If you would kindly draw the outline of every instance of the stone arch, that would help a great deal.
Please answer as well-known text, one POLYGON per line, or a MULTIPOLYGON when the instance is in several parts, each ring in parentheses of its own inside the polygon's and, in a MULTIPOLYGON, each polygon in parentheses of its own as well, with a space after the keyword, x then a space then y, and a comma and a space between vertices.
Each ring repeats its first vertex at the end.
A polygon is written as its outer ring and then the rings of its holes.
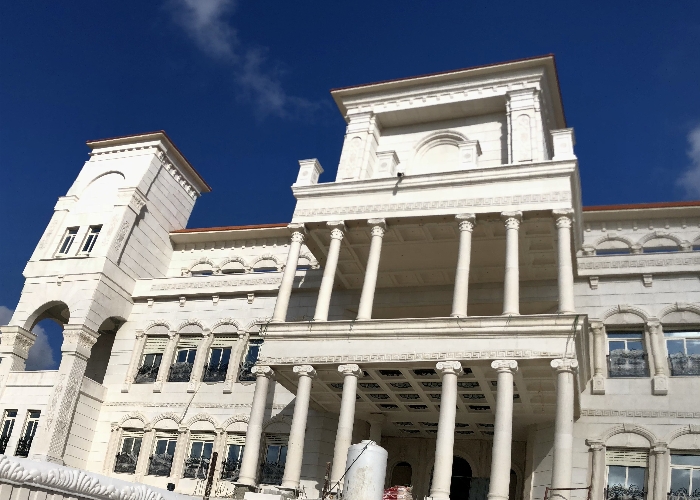
MULTIPOLYGON (((687 303, 683 303, 677 302, 666 307, 660 311, 658 316, 660 320, 664 323, 664 318, 674 313, 681 313, 686 312, 691 313, 694 315, 700 316, 700 306, 695 304, 687 303)), ((670 321, 666 320, 667 323, 674 323, 673 319, 670 321)), ((690 322, 697 322, 694 320, 690 322)))
POLYGON ((646 439, 650 447, 654 445, 658 440, 654 433, 644 427, 633 424, 622 424, 609 429, 600 437, 600 441, 607 445, 607 443, 613 436, 625 433, 638 435, 646 439))
POLYGON ((151 330, 156 329, 160 326, 164 328, 168 333, 172 330, 171 326, 167 321, 163 320, 153 320, 146 326, 145 331, 145 335, 152 335, 155 333, 167 333, 165 332, 151 332, 151 330))
POLYGON ((219 327, 226 325, 230 325, 234 327, 237 333, 243 329, 243 328, 239 321, 235 319, 231 318, 222 318, 212 325, 211 330, 213 333, 219 327))
POLYGON ((187 267, 186 273, 190 276, 199 271, 203 272, 207 270, 207 267, 211 269, 211 274, 219 274, 220 268, 214 264, 212 260, 207 257, 199 257, 188 269, 187 267), (201 266, 204 269, 194 269, 201 266))
POLYGON ((459 169, 459 145, 469 140, 464 134, 453 130, 441 130, 429 134, 419 141, 414 148, 414 152, 413 157, 409 164, 409 172, 415 174, 425 173, 422 168, 428 157, 429 153, 444 157, 440 163, 448 168, 443 168, 439 171, 450 171, 459 169))
POLYGON ((268 432, 268 428, 275 426, 277 424, 283 424, 279 427, 285 425, 289 427, 286 431, 288 434, 291 427, 292 422, 292 418, 290 416, 282 414, 283 413, 279 413, 272 417, 263 423, 263 432, 268 432))
POLYGON ((694 434, 700 435, 700 425, 688 424, 673 430, 667 435, 664 441, 668 444, 669 448, 672 445, 673 441, 685 435, 694 434))
POLYGON ((303 252, 299 254, 299 259, 305 259, 309 262, 309 266, 313 269, 317 269, 321 266, 320 265, 313 255, 311 253, 307 252, 303 252))
POLYGON ((181 417, 173 412, 167 412, 159 415, 154 418, 151 422, 151 427, 156 428, 158 423, 165 420, 171 420, 175 422, 179 426, 181 423, 181 417))
POLYGON ((125 318, 113 316, 104 320, 98 329, 99 335, 96 342, 92 347, 90 356, 87 362, 84 376, 100 384, 104 383, 104 379, 111 356, 113 347, 117 332, 126 322, 125 318))
POLYGON ((269 260, 274 262, 278 270, 280 270, 284 267, 284 263, 276 256, 268 253, 268 254, 261 255, 252 260, 250 267, 254 271, 257 264, 265 260, 269 260))
POLYGON ((130 412, 125 415, 119 420, 118 425, 122 429, 125 423, 130 420, 138 420, 142 422, 144 428, 148 427, 148 421, 142 413, 138 412, 130 412))
POLYGON ((211 424, 215 429, 219 429, 218 424, 214 418, 210 415, 205 413, 198 413, 185 422, 184 425, 185 427, 190 428, 196 423, 205 421, 211 424))
POLYGON ((70 306, 65 302, 61 300, 53 300, 43 303, 42 305, 35 309, 33 313, 29 315, 21 326, 26 330, 31 331, 37 323, 46 319, 50 319, 62 326, 65 326, 70 321, 70 306))
POLYGON ((601 244, 607 241, 619 241, 627 245, 631 249, 634 243, 631 239, 622 235, 618 235, 614 233, 609 233, 597 239, 593 246, 597 248, 601 244))
POLYGON ((203 335, 206 333, 206 329, 201 321, 197 319, 189 319, 184 321, 177 327, 177 331, 180 333, 190 334, 194 334, 198 333, 203 335), (199 327, 200 331, 199 332, 191 331, 184 332, 183 330, 189 326, 199 327))
POLYGON ((241 414, 236 414, 223 422, 221 427, 225 432, 228 428, 228 427, 235 423, 246 423, 247 425, 249 419, 249 415, 241 414))
POLYGON ((116 170, 105 171, 95 177, 80 190, 77 201, 71 208, 71 213, 78 214, 96 213, 112 211, 118 195, 118 190, 123 184, 125 180, 125 174, 116 170))
POLYGON ((665 231, 654 231, 643 236, 637 241, 638 245, 643 246, 647 242, 653 239, 658 239, 656 238, 664 239, 668 239, 674 241, 679 248, 685 241, 673 234, 665 231))
POLYGON ((637 316, 642 319, 642 322, 646 323, 651 317, 647 312, 642 309, 635 306, 625 304, 621 304, 605 311, 601 317, 601 321, 605 323, 608 319, 614 315, 619 314, 623 314, 628 313, 637 316))
POLYGON ((244 272, 247 273, 251 272, 251 267, 243 257, 237 256, 231 256, 233 257, 228 257, 222 260, 218 268, 221 273, 224 273, 223 269, 227 265, 233 263, 239 263, 242 267, 244 272))
POLYGON ((258 333, 265 328, 260 327, 261 324, 267 324, 271 321, 271 317, 262 317, 260 318, 256 318, 247 323, 244 329, 245 333, 258 333))

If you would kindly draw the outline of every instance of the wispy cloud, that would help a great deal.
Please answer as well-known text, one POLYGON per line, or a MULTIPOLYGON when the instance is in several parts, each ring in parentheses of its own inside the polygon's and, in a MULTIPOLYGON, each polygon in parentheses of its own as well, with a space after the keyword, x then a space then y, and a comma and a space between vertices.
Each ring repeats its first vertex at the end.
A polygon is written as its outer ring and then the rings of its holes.
POLYGON ((678 186, 685 190, 687 197, 700 197, 700 123, 688 133, 687 139, 689 148, 687 152, 691 164, 683 173, 677 181, 678 186))
MULTIPOLYGON (((32 330, 36 337, 34 345, 30 348, 26 364, 26 370, 30 371, 43 370, 50 370, 58 368, 55 354, 49 343, 48 336, 45 330, 40 325, 36 325, 32 330)), ((6 325, 10 320, 14 311, 5 306, 0 306, 0 325, 6 325)))
POLYGON ((312 112, 320 108, 320 104, 307 99, 290 95, 286 92, 282 84, 279 65, 269 60, 266 48, 248 46, 239 40, 236 29, 231 23, 237 4, 237 0, 169 0, 167 4, 174 20, 206 55, 230 65, 239 93, 239 99, 253 102, 261 118, 270 115, 285 117, 291 117, 312 112))

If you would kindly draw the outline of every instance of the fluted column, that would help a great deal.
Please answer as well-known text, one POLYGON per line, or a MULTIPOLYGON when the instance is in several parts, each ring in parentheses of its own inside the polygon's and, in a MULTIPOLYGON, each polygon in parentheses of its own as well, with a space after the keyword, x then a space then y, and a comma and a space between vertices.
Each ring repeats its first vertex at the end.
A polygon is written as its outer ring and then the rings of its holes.
POLYGON ((645 326, 647 330, 651 353, 652 362, 649 366, 653 368, 652 391, 654 395, 666 395, 668 392, 668 379, 669 371, 662 325, 658 320, 649 320, 645 326))
POLYGON ((519 315, 519 265, 518 234, 522 213, 518 211, 516 212, 504 212, 500 215, 504 221, 506 229, 506 246, 505 267, 504 286, 503 315, 519 315))
MULTIPOLYGON (((354 422, 357 387, 358 378, 363 375, 360 367, 356 364, 339 365, 338 370, 344 377, 340 413, 335 442, 333 461, 330 481, 333 488, 340 479, 341 479, 345 471, 347 454, 352 440, 352 434, 354 422)), ((336 491, 342 488, 342 484, 338 484, 336 491)))
POLYGON ((599 321, 592 321, 589 323, 593 337, 593 360, 594 370, 592 382, 592 394, 600 395, 605 393, 605 379, 606 351, 605 347, 606 337, 605 327, 603 323, 599 321))
POLYGON ((316 371, 311 365, 301 365, 299 366, 294 366, 293 371, 298 377, 298 382, 292 423, 289 436, 287 457, 281 487, 295 491, 299 489, 303 455, 305 436, 312 383, 312 379, 316 376, 316 371))
POLYGON ((512 431, 513 411, 513 378, 518 366, 516 360, 494 360, 490 366, 497 371, 497 398, 494 432, 489 490, 488 500, 508 500, 511 464, 512 431))
POLYGON ((329 222, 327 224, 331 229, 331 240, 318 296, 314 317, 314 321, 327 321, 330 303, 335 277, 342 241, 345 231, 345 227, 343 221, 329 222))
POLYGON ((256 383, 246 435, 245 446, 241 465, 238 483, 245 486, 252 487, 256 486, 257 482, 257 476, 258 464, 260 453, 263 420, 267 401, 267 396, 270 379, 274 376, 273 370, 268 366, 254 366, 251 371, 256 375, 256 383))
POLYGON ((304 225, 295 223, 287 226, 292 232, 290 247, 277 298, 271 322, 282 322, 286 321, 286 317, 297 268, 300 251, 305 238, 306 230, 304 225))
POLYGON ((570 497, 570 492, 565 489, 571 487, 573 455, 574 400, 574 391, 575 387, 574 374, 578 366, 578 360, 565 358, 551 360, 551 366, 556 372, 556 396, 557 400, 554 435, 552 478, 551 483, 553 499, 566 500, 570 497))
POLYGON ((591 458, 590 499, 599 499, 603 498, 605 483, 605 446, 602 441, 594 440, 586 440, 586 443, 589 447, 591 458))
POLYGON ((569 209, 553 210, 558 236, 558 281, 559 303, 559 313, 566 314, 575 312, 573 269, 571 247, 571 229, 573 221, 573 210, 569 209))
POLYGON ((475 219, 475 214, 460 214, 455 217, 459 222, 459 229, 460 233, 459 248, 452 308, 451 317, 467 317, 468 290, 471 252, 471 242, 475 219))
POLYGON ((457 395, 457 377, 463 373, 461 364, 457 361, 444 361, 436 363, 436 370, 441 374, 442 382, 438 427, 432 485, 430 495, 433 500, 449 500, 452 473, 457 395))
POLYGON ((377 279, 383 238, 386 230, 386 224, 384 219, 369 219, 368 223, 371 227, 371 240, 368 259, 366 266, 365 274, 358 311, 357 320, 369 320, 372 316, 372 311, 377 279))

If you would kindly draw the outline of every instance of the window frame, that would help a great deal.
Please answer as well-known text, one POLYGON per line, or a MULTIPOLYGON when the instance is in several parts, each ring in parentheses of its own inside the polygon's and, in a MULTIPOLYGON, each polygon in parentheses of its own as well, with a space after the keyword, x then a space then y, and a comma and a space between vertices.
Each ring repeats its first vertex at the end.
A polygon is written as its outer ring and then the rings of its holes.
POLYGON ((237 377, 239 382, 248 382, 255 381, 255 376, 250 371, 259 358, 260 350, 264 343, 264 339, 260 337, 250 337, 247 342, 240 364, 237 377), (248 361, 249 355, 254 346, 257 350, 254 361, 248 361))
POLYGON ((79 226, 75 226, 66 228, 57 248, 55 255, 57 257, 64 257, 68 256, 71 248, 74 243, 80 228, 79 226))
POLYGON ((0 453, 4 454, 15 426, 17 418, 18 410, 14 410, 6 409, 4 413, 2 424, 2 428, 0 432, 0 453), (10 415, 10 413, 14 413, 14 415, 10 415))
POLYGON ((82 245, 81 246, 80 255, 90 255, 94 248, 97 240, 101 232, 103 226, 101 225, 93 225, 89 226, 88 230, 82 245))
POLYGON ((686 452, 679 450, 676 452, 670 452, 670 463, 669 486, 668 495, 682 495, 679 491, 674 492, 672 489, 673 481, 673 470, 685 470, 690 471, 689 478, 689 487, 686 491, 687 498, 690 499, 700 496, 700 456, 696 453, 686 452), (698 465, 687 465, 673 464, 673 456, 691 456, 698 457, 698 465), (697 495, 692 495, 696 490, 699 494, 697 495), (697 484, 693 485, 695 479, 697 480, 697 484), (697 475, 693 473, 697 471, 697 475))

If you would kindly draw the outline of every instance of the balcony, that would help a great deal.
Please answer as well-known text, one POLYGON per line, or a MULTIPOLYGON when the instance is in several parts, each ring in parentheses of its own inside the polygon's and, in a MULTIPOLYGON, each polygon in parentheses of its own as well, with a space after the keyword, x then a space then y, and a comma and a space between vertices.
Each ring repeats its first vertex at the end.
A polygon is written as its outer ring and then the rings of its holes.
POLYGON ((669 364, 672 376, 700 376, 700 354, 695 354, 687 355, 683 353, 676 353, 669 356, 669 364))
POLYGON ((229 364, 224 364, 222 365, 205 365, 204 371, 203 382, 220 382, 225 381, 228 369, 229 364))
POLYGON ((695 489, 692 493, 685 488, 678 488, 680 489, 670 491, 667 496, 667 500, 700 500, 700 488, 695 489))
POLYGON ((159 371, 159 366, 141 366, 138 370, 135 378, 134 383, 139 384, 147 383, 151 383, 155 382, 159 371))
POLYGON ((170 366, 169 373, 168 382, 189 382, 191 377, 192 367, 193 369, 193 363, 183 362, 177 362, 170 366))
POLYGON ((260 483, 270 485, 281 485, 285 467, 285 462, 264 462, 262 466, 260 483))
POLYGON ((118 453, 116 456, 114 471, 115 473, 134 474, 136 470, 137 463, 138 457, 132 454, 126 453, 118 453))
POLYGON ((188 458, 185 462, 183 477, 187 478, 198 479, 206 479, 210 463, 210 459, 200 458, 188 458))
POLYGON ((173 455, 165 454, 156 454, 151 456, 149 460, 148 475, 152 475, 156 476, 167 477, 169 476, 171 471, 173 459, 173 455))
POLYGON ((234 481, 238 481, 239 476, 240 472, 241 462, 240 460, 225 460, 222 462, 221 479, 236 482, 234 481))
POLYGON ((608 374, 610 378, 649 377, 648 369, 647 356, 643 351, 633 350, 629 351, 623 350, 613 350, 608 356, 608 374))
POLYGON ((634 486, 625 487, 621 485, 614 485, 606 488, 605 491, 605 500, 644 500, 647 496, 647 492, 634 486))
POLYGON ((19 439, 15 452, 15 456, 24 457, 28 457, 32 442, 33 436, 29 437, 24 437, 19 439))

